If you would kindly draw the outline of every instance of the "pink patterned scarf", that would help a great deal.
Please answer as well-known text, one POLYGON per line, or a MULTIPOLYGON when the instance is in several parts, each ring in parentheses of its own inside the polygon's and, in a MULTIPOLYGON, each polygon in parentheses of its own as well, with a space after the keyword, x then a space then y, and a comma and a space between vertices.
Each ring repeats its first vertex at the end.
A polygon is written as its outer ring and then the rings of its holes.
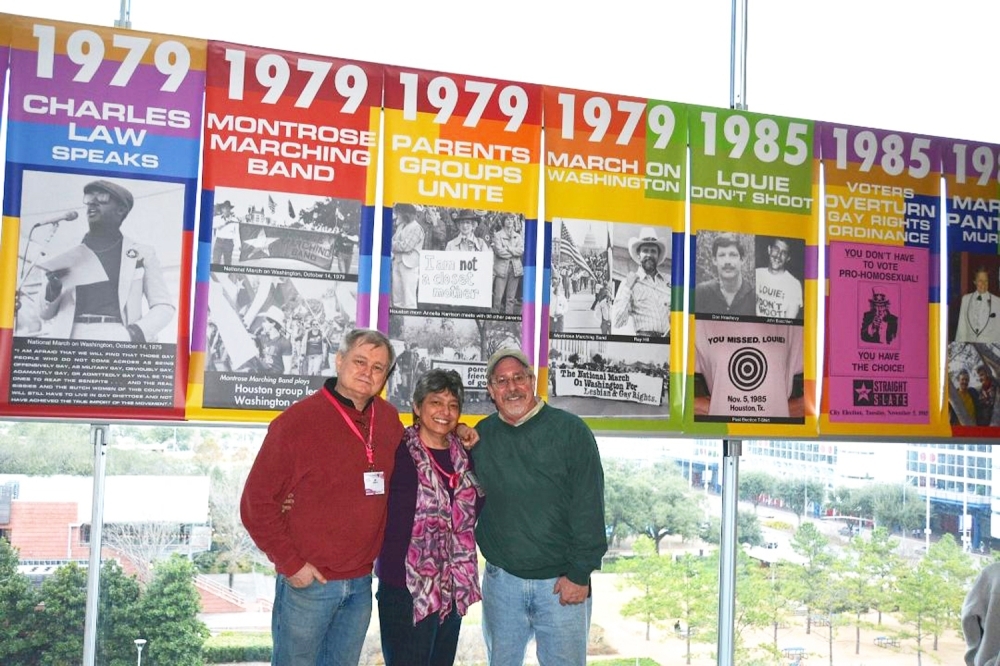
POLYGON ((413 527, 405 564, 407 587, 413 598, 414 624, 437 611, 442 622, 454 604, 460 616, 464 615, 469 605, 481 599, 474 532, 476 500, 479 491, 473 475, 469 473, 468 455, 453 433, 448 436, 451 460, 459 481, 451 499, 443 478, 434 469, 429 452, 419 438, 419 424, 405 429, 404 440, 416 467, 418 486, 413 527))

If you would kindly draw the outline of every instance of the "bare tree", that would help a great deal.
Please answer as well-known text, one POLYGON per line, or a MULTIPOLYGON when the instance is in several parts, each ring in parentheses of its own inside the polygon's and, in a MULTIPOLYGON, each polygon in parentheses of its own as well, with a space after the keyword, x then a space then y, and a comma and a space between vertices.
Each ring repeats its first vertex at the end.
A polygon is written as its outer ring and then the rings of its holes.
POLYGON ((141 582, 147 583, 152 579, 153 567, 156 562, 179 550, 182 544, 180 524, 171 522, 148 522, 144 523, 121 523, 105 524, 103 533, 104 545, 114 550, 130 564, 141 582))
POLYGON ((243 571, 248 571, 253 563, 267 563, 267 559, 254 543, 242 523, 240 515, 240 498, 250 468, 215 469, 211 481, 210 500, 213 530, 213 540, 219 551, 216 559, 220 569, 228 573, 228 586, 233 587, 234 574, 243 571))

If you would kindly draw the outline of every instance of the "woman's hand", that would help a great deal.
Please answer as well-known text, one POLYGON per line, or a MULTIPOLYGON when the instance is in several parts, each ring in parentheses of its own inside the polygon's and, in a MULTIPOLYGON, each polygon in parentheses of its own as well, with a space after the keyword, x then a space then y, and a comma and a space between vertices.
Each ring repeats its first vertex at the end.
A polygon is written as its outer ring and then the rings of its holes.
POLYGON ((463 423, 460 423, 456 426, 455 433, 460 440, 463 446, 467 450, 469 450, 477 444, 479 440, 479 435, 476 430, 463 423))

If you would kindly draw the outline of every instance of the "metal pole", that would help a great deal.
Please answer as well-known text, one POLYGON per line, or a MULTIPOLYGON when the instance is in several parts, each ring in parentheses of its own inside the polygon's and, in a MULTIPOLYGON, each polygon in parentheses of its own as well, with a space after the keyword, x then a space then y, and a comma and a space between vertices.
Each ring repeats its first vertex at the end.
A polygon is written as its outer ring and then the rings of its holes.
POLYGON ((720 547, 720 565, 718 660, 719 666, 733 666, 735 653, 735 603, 737 523, 739 457, 741 453, 741 440, 728 440, 723 440, 722 483, 722 521, 720 547))
POLYGON ((731 37, 730 90, 730 109, 747 110, 746 94, 747 28, 748 0, 732 0, 731 37))
POLYGON ((106 461, 106 449, 109 438, 109 424, 91 424, 91 442, 94 448, 94 474, 89 563, 87 575, 87 587, 84 638, 83 666, 94 666, 96 651, 96 639, 100 576, 101 554, 101 540, 103 528, 103 502, 106 461))
POLYGON ((965 444, 963 448, 965 449, 964 453, 963 488, 963 510, 961 524, 962 544, 964 552, 970 552, 971 548, 971 540, 970 527, 968 517, 968 492, 969 470, 968 460, 969 460, 969 445, 965 444))
POLYGON ((130 0, 121 0, 120 5, 120 11, 119 18, 114 22, 114 26, 117 27, 129 29, 131 28, 130 15, 130 0))
MULTIPOLYGON (((735 603, 738 483, 739 457, 741 453, 741 440, 725 439, 723 443, 723 457, 721 466, 722 480, 722 522, 720 540, 720 577, 718 627, 717 661, 719 666, 733 666, 735 657, 735 603)), ((731 34, 730 93, 730 109, 746 110, 747 9, 748 0, 732 0, 731 34)))
POLYGON ((928 461, 928 469, 925 517, 925 555, 928 550, 929 552, 931 530, 930 526, 931 504, 931 492, 933 479, 930 470, 930 461, 928 461))

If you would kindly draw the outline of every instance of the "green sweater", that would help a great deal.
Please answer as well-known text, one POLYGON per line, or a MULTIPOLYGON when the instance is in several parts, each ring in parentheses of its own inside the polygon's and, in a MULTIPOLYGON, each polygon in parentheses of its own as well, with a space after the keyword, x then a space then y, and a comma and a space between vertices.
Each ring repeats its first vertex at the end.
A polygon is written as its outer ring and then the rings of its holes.
POLYGON ((580 417, 545 404, 536 415, 517 427, 507 424, 494 413, 476 425, 481 440, 472 450, 476 473, 485 491, 485 503, 476 528, 476 540, 487 561, 520 578, 545 579, 564 575, 576 584, 587 585, 591 572, 600 568, 602 557, 607 548, 605 533, 603 472, 595 437, 580 417))

